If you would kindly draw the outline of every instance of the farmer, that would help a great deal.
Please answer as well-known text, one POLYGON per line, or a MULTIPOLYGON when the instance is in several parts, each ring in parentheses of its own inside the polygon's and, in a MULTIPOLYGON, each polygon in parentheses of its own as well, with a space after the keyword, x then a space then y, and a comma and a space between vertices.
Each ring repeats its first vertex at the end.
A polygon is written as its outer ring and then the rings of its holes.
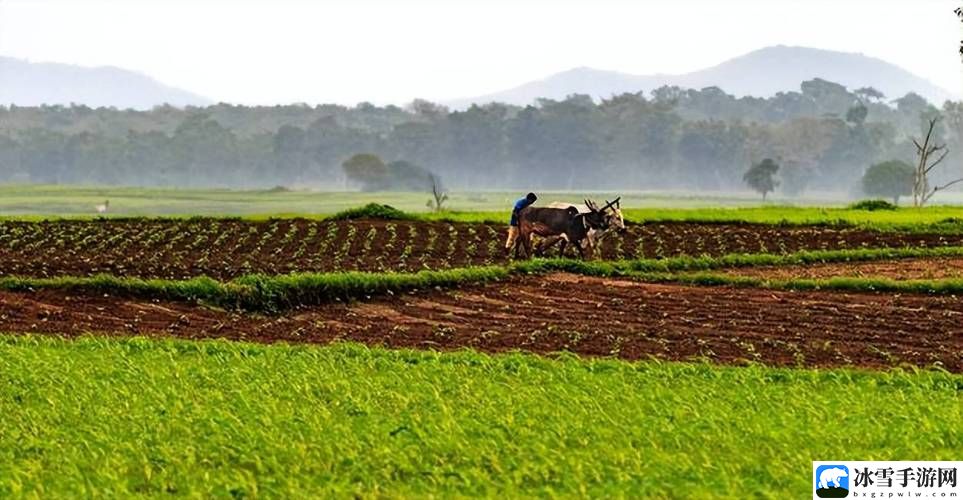
POLYGON ((511 216, 508 237, 505 244, 506 253, 510 252, 514 247, 518 234, 518 230, 519 220, 518 215, 520 211, 533 204, 537 200, 537 196, 533 193, 528 193, 525 198, 520 199, 515 202, 511 216))

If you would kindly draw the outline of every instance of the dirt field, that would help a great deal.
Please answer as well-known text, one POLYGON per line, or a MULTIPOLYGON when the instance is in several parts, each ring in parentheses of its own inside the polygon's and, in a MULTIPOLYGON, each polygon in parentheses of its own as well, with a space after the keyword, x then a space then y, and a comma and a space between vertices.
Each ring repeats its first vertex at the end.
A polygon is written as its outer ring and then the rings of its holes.
MULTIPOLYGON (((202 275, 224 279, 252 273, 278 274, 296 271, 383 270, 408 271, 490 264, 506 261, 502 250, 504 225, 369 221, 329 222, 294 219, 259 222, 224 219, 168 220, 109 220, 36 222, 0 221, 0 275, 42 277, 66 275, 83 276, 101 273, 129 276, 179 279, 202 275)), ((787 227, 739 224, 654 223, 633 226, 620 238, 611 238, 603 246, 603 257, 609 259, 638 257, 656 258, 683 255, 721 255, 731 253, 784 253, 807 249, 962 245, 963 236, 914 235, 825 227, 787 227)))
POLYGON ((721 270, 723 273, 736 276, 746 276, 773 279, 792 279, 796 278, 815 279, 839 277, 881 277, 899 280, 930 279, 963 278, 963 258, 928 258, 926 259, 905 259, 850 263, 831 263, 800 266, 776 266, 750 267, 721 270))
POLYGON ((493 352, 518 349, 540 353, 568 351, 591 356, 615 356, 628 359, 652 357, 670 360, 704 358, 725 363, 742 363, 749 360, 778 365, 886 367, 903 364, 926 366, 938 363, 950 371, 963 372, 963 300, 955 297, 775 291, 646 284, 560 274, 515 279, 500 283, 465 287, 457 290, 424 292, 349 304, 333 304, 302 309, 275 317, 214 310, 184 303, 130 300, 103 296, 71 296, 55 290, 32 293, 0 293, 0 331, 78 335, 92 330, 112 335, 148 334, 194 338, 217 337, 264 342, 283 341, 321 343, 348 340, 395 347, 450 349, 468 347, 493 352))

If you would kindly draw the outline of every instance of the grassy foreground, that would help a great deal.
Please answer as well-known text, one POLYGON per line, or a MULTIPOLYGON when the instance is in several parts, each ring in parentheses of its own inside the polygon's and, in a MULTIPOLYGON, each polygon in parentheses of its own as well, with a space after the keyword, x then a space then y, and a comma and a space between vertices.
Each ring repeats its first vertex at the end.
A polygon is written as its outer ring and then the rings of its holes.
POLYGON ((571 496, 803 497, 810 494, 810 460, 837 457, 860 459, 954 459, 963 445, 963 377, 943 373, 821 371, 563 358, 554 360, 519 354, 491 356, 467 352, 448 354, 370 349, 354 345, 321 347, 162 340, 85 338, 71 341, 51 338, 0 336, 0 492, 0 496, 84 497, 171 493, 200 496, 422 496, 426 495, 571 496))

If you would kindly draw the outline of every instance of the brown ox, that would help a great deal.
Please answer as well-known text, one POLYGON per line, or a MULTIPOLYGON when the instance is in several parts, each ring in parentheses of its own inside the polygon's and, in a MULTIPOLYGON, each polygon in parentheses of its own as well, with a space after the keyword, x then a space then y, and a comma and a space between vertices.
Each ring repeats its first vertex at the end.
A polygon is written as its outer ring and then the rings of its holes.
MULTIPOLYGON (((600 249, 602 241, 610 234, 623 234, 626 230, 624 219, 620 207, 620 196, 611 202, 606 200, 606 204, 601 210, 594 206, 590 207, 588 204, 578 205, 565 202, 551 202, 548 207, 565 209, 574 208, 581 213, 590 213, 593 209, 603 213, 607 227, 603 229, 591 229, 583 242, 594 256, 596 250, 600 249)), ((549 237, 538 246, 541 253, 550 248, 561 240, 561 236, 549 237)))
POLYGON ((573 243, 579 251, 580 256, 584 259, 584 253, 582 241, 588 237, 589 231, 594 230, 603 230, 608 226, 603 213, 595 208, 595 204, 585 199, 587 206, 591 207, 588 213, 579 213, 578 209, 572 207, 566 208, 528 207, 519 212, 519 236, 516 242, 516 255, 519 243, 523 247, 527 258, 532 257, 532 238, 534 234, 544 238, 558 236, 561 240, 561 255, 564 255, 566 244, 573 243))

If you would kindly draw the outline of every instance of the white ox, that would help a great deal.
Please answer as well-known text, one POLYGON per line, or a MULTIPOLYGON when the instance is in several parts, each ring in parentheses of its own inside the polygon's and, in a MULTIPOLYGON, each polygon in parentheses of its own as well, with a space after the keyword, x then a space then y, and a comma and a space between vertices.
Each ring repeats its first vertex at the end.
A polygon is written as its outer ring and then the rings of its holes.
MULTIPOLYGON (((617 233, 624 233, 626 230, 623 217, 620 206, 620 197, 611 202, 606 201, 604 210, 604 214, 607 225, 607 229, 602 230, 590 229, 587 238, 582 242, 583 248, 594 252, 605 238, 610 234, 617 233)), ((549 204, 548 207, 553 208, 565 208, 574 207, 581 213, 588 213, 592 211, 586 204, 576 204, 556 201, 549 204)), ((545 240, 540 246, 540 250, 545 250, 560 241, 561 237, 553 237, 545 240)))

